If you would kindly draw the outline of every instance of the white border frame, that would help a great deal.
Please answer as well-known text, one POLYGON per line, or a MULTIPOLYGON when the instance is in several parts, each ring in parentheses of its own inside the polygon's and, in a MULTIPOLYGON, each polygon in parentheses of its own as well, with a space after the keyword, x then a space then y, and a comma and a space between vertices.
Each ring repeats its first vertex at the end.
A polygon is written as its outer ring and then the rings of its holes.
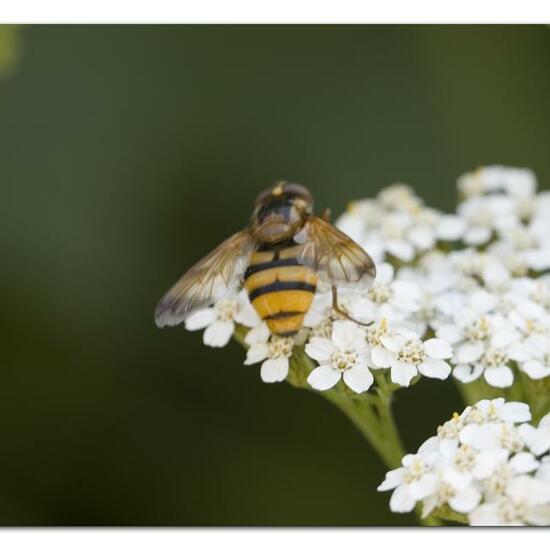
POLYGON ((383 548, 396 548, 414 550, 420 546, 423 550, 463 550, 472 544, 474 548, 496 547, 503 549, 540 544, 544 547, 548 529, 526 528, 496 528, 492 529, 472 528, 428 528, 312 529, 216 529, 190 528, 183 529, 31 529, 23 530, 17 529, 0 531, 0 544, 10 550, 23 550, 39 548, 43 550, 76 550, 120 549, 142 550, 148 549, 177 550, 185 549, 196 550, 208 549, 225 550, 278 550, 282 548, 306 550, 330 550, 339 549, 377 550, 383 548))
POLYGON ((550 23, 550 2, 546 0, 1 0, 0 5, 0 21, 7 23, 267 23, 479 23, 550 23))
MULTIPOLYGON (((277 0, 94 0, 0 0, 0 23, 276 23, 409 23, 550 23, 550 0, 277 0)), ((376 549, 394 545, 412 550, 421 545, 423 549, 464 550, 467 544, 505 549, 514 545, 545 545, 548 531, 544 529, 410 529, 396 528, 344 529, 190 529, 0 529, 0 544, 7 549, 75 550, 91 550, 115 548, 148 549, 157 547, 166 550, 186 548, 199 549, 247 550, 293 548, 322 550, 339 548, 376 549)))

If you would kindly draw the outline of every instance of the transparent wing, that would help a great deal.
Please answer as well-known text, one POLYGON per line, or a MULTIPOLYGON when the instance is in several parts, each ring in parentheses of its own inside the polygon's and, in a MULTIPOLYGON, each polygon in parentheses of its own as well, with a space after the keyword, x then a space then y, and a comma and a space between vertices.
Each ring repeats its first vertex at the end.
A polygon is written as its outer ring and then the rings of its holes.
POLYGON ((177 325, 194 311, 208 306, 219 300, 230 291, 237 287, 247 267, 249 258, 255 243, 246 229, 230 237, 185 273, 180 279, 162 298, 155 309, 155 323, 160 327, 177 325))
POLYGON ((312 217, 305 223, 305 242, 298 258, 299 262, 316 270, 320 278, 332 286, 361 290, 370 287, 376 275, 375 265, 371 257, 356 243, 349 237, 331 224, 320 218, 312 217))

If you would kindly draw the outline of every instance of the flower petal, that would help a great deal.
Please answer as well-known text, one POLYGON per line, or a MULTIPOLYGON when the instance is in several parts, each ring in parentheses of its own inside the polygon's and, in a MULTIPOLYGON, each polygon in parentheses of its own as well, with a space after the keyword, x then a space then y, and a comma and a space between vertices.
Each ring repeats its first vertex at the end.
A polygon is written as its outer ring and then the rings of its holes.
POLYGON ((488 368, 484 370, 484 377, 487 382, 488 383, 493 386, 502 388, 511 386, 514 380, 514 376, 512 371, 509 367, 505 366, 495 367, 488 368))
POLYGON ((473 381, 480 377, 483 371, 483 367, 479 365, 473 366, 468 365, 464 364, 459 364, 454 368, 453 372, 453 376, 459 380, 464 383, 468 383, 473 381))
POLYGON ((436 332, 436 336, 452 344, 454 344, 461 340, 461 333, 459 328, 456 325, 448 324, 447 325, 443 325, 437 328, 436 332))
POLYGON ((206 327, 216 321, 217 315, 214 308, 208 308, 206 309, 199 310, 189 316, 185 320, 185 328, 190 331, 200 330, 206 327))
POLYGON ((432 473, 427 473, 422 476, 419 480, 414 482, 410 484, 409 489, 412 496, 417 500, 421 500, 425 498, 431 494, 436 491, 437 485, 437 481, 436 476, 432 473))
POLYGON ((343 372, 343 379, 346 385, 356 393, 361 393, 367 391, 373 383, 373 376, 370 371, 366 366, 357 365, 343 372))
POLYGON ((410 382, 417 374, 417 370, 415 366, 409 363, 401 362, 396 362, 391 368, 391 376, 392 382, 399 384, 402 386, 408 386, 410 382))
POLYGON ((319 362, 327 362, 331 355, 336 349, 333 343, 329 339, 325 338, 317 337, 313 337, 308 343, 305 348, 306 354, 313 359, 319 362))
POLYGON ((390 284, 394 276, 394 268, 390 263, 384 262, 378 265, 377 264, 375 283, 380 284, 386 285, 390 284))
POLYGON ((399 335, 391 336, 385 335, 381 335, 379 339, 382 345, 390 351, 395 353, 399 352, 404 342, 404 338, 399 335))
POLYGON ((435 378, 443 380, 447 378, 451 372, 451 368, 448 363, 441 359, 431 358, 433 357, 428 357, 419 365, 418 369, 422 375, 427 376, 425 377, 435 378))
POLYGON ((309 375, 307 379, 308 383, 316 390, 323 391, 330 389, 341 379, 341 373, 329 365, 321 365, 313 370, 309 375))
POLYGON ((390 507, 391 511, 398 513, 406 513, 412 511, 416 503, 416 501, 412 496, 409 491, 407 485, 399 485, 394 491, 390 500, 390 507))
POLYGON ((265 322, 262 322, 257 326, 248 331, 245 337, 245 343, 250 346, 256 343, 267 342, 270 336, 270 332, 265 322))
POLYGON ((405 468, 401 467, 387 472, 384 480, 377 488, 378 492, 385 491, 393 489, 402 483, 406 470, 405 468))
POLYGON ((376 345, 372 350, 371 355, 372 361, 374 365, 379 368, 389 368, 394 360, 395 358, 392 352, 386 348, 380 345, 376 345))
POLYGON ((465 220, 455 215, 447 214, 441 216, 437 230, 437 237, 442 240, 449 241, 458 240, 463 234, 465 227, 465 220))
POLYGON ((539 463, 531 453, 527 452, 519 452, 511 458, 509 462, 509 466, 517 473, 522 474, 531 472, 537 469, 539 463))
POLYGON ((496 333, 492 336, 491 341, 491 345, 497 348, 502 349, 516 343, 520 337, 520 333, 516 330, 512 328, 508 327, 503 327, 496 331, 496 333))
POLYGON ((409 243, 405 241, 401 240, 392 240, 387 242, 386 248, 391 254, 397 258, 406 262, 411 261, 414 257, 414 247, 409 243))
POLYGON ((453 353, 452 348, 449 343, 444 340, 437 338, 432 338, 425 341, 423 345, 426 352, 428 356, 438 359, 448 359, 452 357, 453 353))
POLYGON ((233 321, 221 321, 217 320, 206 328, 203 334, 203 341, 205 345, 212 347, 224 347, 229 341, 233 333, 235 326, 233 321))
POLYGON ((518 423, 523 422, 527 422, 531 420, 531 415, 529 407, 526 403, 512 401, 504 403, 499 409, 498 414, 499 418, 504 421, 518 423))
POLYGON ((478 505, 481 499, 481 495, 479 491, 473 487, 469 486, 455 493, 454 497, 448 500, 451 508, 460 513, 470 513, 478 505))
POLYGON ((469 515, 469 522, 471 526, 494 526, 501 525, 502 523, 498 513, 496 503, 485 503, 474 509, 469 515))
POLYGON ((477 361, 482 355, 484 350, 484 346, 482 342, 477 341, 475 342, 466 342, 458 346, 455 356, 456 363, 471 363, 477 361))
POLYGON ((522 366, 522 370, 533 380, 538 380, 546 377, 550 375, 550 366, 545 366, 543 363, 536 359, 526 361, 522 366))
POLYGON ((268 357, 269 350, 267 342, 260 342, 249 347, 247 351, 246 358, 244 364, 249 365, 257 363, 264 360, 268 357))
MULTIPOLYGON (((498 447, 496 448, 488 448, 480 452, 476 457, 472 472, 475 478, 479 480, 488 478, 500 465, 508 459, 508 451, 498 447)), ((474 446, 478 448, 486 444, 491 445, 498 445, 497 435, 495 434, 493 430, 489 430, 489 437, 484 441, 475 440, 475 434, 473 440, 474 446)), ((482 430, 477 432, 482 438, 487 435, 487 431, 482 430)), ((468 439, 467 435, 463 436, 468 439)))
POLYGON ((233 317, 235 321, 239 324, 247 327, 252 328, 260 324, 261 320, 255 309, 250 305, 244 305, 238 308, 233 317))
POLYGON ((268 359, 262 363, 260 374, 263 381, 267 383, 280 382, 286 379, 289 369, 289 363, 288 359, 284 357, 273 359, 268 359))
POLYGON ((351 347, 354 340, 356 340, 358 336, 358 331, 361 331, 360 327, 355 323, 346 319, 345 321, 335 321, 333 325, 332 337, 332 341, 336 347, 346 349, 351 347))

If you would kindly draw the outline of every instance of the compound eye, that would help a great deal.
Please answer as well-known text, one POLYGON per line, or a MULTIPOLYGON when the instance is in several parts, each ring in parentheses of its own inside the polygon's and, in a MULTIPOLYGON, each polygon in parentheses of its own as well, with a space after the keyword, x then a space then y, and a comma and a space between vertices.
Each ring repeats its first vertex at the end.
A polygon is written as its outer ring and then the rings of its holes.
POLYGON ((308 189, 304 186, 300 184, 294 183, 287 183, 284 187, 285 194, 293 195, 303 200, 307 203, 312 203, 312 196, 308 189))
POLYGON ((276 195, 279 190, 283 191, 286 182, 282 181, 284 182, 279 182, 265 189, 258 195, 256 199, 255 204, 257 206, 265 202, 269 198, 276 195))
POLYGON ((272 186, 265 189, 258 195, 255 202, 256 207, 272 197, 278 197, 285 195, 298 198, 304 201, 306 204, 311 205, 313 201, 311 194, 305 186, 295 183, 288 183, 284 181, 279 181, 272 186))

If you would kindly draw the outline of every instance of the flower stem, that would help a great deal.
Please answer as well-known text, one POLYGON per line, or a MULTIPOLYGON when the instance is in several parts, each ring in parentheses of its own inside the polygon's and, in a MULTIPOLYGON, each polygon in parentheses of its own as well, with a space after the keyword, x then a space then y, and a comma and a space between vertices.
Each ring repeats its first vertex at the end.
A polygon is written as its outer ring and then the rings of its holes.
POLYGON ((395 432, 385 429, 377 415, 376 411, 378 407, 374 407, 365 400, 352 399, 340 393, 339 392, 324 392, 322 395, 339 408, 352 422, 381 457, 386 465, 391 468, 395 468, 399 466, 401 457, 403 456, 402 448, 400 444, 397 440, 395 432))
MULTIPOLYGON (((387 382, 383 373, 375 373, 377 382, 376 387, 377 393, 366 392, 362 394, 356 394, 350 390, 341 382, 329 391, 319 392, 310 387, 307 381, 308 374, 316 367, 301 347, 295 347, 290 362, 290 368, 287 381, 295 387, 312 391, 321 395, 342 411, 361 433, 381 458, 386 466, 391 469, 398 468, 401 464, 401 459, 406 453, 402 443, 392 409, 392 394, 395 389, 387 382)), ((441 525, 441 521, 431 516, 422 519, 420 507, 416 506, 415 511, 421 524, 433 526, 441 525)), ((236 331, 234 337, 241 345, 245 346, 243 331, 236 331)))
MULTIPOLYGON (((327 392, 322 392, 322 395, 339 408, 353 423, 382 459, 386 466, 392 469, 399 467, 401 463, 401 458, 406 454, 399 435, 391 407, 391 394, 380 393, 376 396, 368 395, 375 398, 374 404, 369 403, 366 399, 353 399, 340 392, 332 390, 327 392)), ((436 517, 422 517, 420 508, 418 505, 415 509, 420 524, 428 526, 437 526, 442 524, 436 517)))
POLYGON ((443 520, 452 522, 464 525, 468 525, 468 521, 467 517, 463 514, 454 511, 447 505, 446 505, 433 511, 434 516, 443 520))
MULTIPOLYGON (((358 395, 348 391, 341 385, 325 392, 317 392, 340 409, 357 428, 381 458, 386 466, 391 469, 398 468, 401 464, 401 459, 406 453, 402 443, 392 409, 392 389, 386 381, 384 373, 375 373, 377 382, 377 393, 365 393, 358 395)), ((291 365, 290 383, 298 387, 310 389, 306 382, 307 376, 314 366, 309 357, 302 350, 296 350, 291 365)), ((428 526, 437 526, 442 524, 436 517, 423 517, 418 505, 415 509, 420 524, 428 526)))
POLYGON ((500 388, 496 388, 489 385, 482 379, 478 379, 471 382, 465 383, 455 380, 458 389, 466 405, 473 405, 483 399, 494 399, 505 395, 505 390, 500 388))

